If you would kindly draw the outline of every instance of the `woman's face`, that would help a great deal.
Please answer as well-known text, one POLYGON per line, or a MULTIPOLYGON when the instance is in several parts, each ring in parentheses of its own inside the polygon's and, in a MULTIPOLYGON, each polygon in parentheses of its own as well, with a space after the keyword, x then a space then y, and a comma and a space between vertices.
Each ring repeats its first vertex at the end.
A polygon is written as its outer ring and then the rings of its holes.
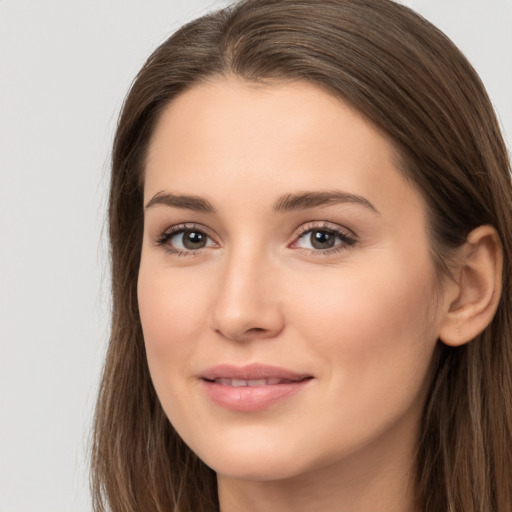
POLYGON ((436 277, 428 246, 425 209, 421 197, 397 169, 393 147, 384 136, 350 107, 310 83, 256 85, 234 80, 221 79, 189 89, 167 108, 156 127, 147 158, 144 196, 145 208, 144 235, 138 287, 140 312, 151 376, 163 407, 175 429, 196 454, 222 476, 265 481, 290 477, 329 467, 342 467, 366 461, 375 465, 410 463, 445 301, 436 292, 436 277))

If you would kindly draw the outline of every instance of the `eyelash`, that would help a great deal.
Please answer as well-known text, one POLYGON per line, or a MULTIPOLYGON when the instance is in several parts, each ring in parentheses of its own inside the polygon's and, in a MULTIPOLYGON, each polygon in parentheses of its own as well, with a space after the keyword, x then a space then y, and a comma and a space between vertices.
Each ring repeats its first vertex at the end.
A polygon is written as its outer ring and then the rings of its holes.
POLYGON ((189 232, 195 232, 200 233, 212 240, 212 238, 206 232, 205 228, 195 224, 187 224, 189 223, 172 226, 159 235, 156 241, 156 245, 163 248, 167 252, 173 255, 184 257, 191 257, 198 256, 201 251, 199 250, 183 250, 172 247, 169 243, 173 237, 179 234, 189 232))
MULTIPOLYGON (((317 222, 310 222, 300 227, 298 231, 294 236, 294 241, 288 245, 292 246, 308 234, 316 231, 330 234, 334 236, 339 240, 338 244, 330 248, 322 249, 314 249, 302 248, 303 251, 309 254, 322 255, 330 255, 340 252, 356 245, 358 242, 354 234, 347 230, 343 230, 326 222, 320 224, 317 222)), ((177 235, 188 232, 197 232, 207 237, 208 239, 213 240, 207 233, 204 227, 194 224, 187 224, 174 225, 161 233, 156 240, 156 245, 163 248, 168 253, 181 257, 192 257, 200 255, 203 248, 185 250, 177 249, 169 244, 170 240, 177 235)))
POLYGON ((328 233, 336 237, 341 242, 333 247, 325 249, 307 249, 303 248, 302 250, 312 254, 331 255, 346 250, 351 247, 355 246, 358 242, 354 234, 346 230, 341 229, 339 226, 334 227, 331 223, 324 222, 320 224, 317 222, 310 222, 300 227, 298 232, 295 236, 293 244, 295 244, 309 233, 318 232, 328 233))

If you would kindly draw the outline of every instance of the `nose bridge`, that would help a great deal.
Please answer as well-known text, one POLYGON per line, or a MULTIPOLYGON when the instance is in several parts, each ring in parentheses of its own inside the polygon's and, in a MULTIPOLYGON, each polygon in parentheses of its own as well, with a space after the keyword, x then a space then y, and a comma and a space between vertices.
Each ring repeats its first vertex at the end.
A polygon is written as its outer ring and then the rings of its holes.
POLYGON ((213 325, 215 330, 226 338, 240 340, 256 337, 271 337, 277 334, 282 328, 282 317, 276 291, 270 289, 275 272, 273 263, 268 253, 261 246, 257 247, 252 241, 242 242, 228 250, 224 260, 213 307, 213 325))

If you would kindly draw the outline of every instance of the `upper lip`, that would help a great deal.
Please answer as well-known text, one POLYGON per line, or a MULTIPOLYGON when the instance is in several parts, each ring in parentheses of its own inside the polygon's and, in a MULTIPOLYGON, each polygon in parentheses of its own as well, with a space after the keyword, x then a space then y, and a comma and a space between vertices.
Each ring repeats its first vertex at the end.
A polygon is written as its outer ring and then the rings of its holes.
POLYGON ((200 378, 211 381, 223 378, 228 379, 249 380, 268 379, 275 378, 290 381, 299 381, 313 377, 309 374, 300 373, 283 368, 275 366, 256 363, 240 366, 229 364, 219 364, 204 371, 200 374, 200 378))

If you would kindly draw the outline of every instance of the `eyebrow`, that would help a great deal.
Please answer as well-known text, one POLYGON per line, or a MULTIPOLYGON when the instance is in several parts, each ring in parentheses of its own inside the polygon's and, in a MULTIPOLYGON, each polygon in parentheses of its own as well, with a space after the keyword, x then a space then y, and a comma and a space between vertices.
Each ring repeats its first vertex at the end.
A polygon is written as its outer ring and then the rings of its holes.
POLYGON ((329 191, 325 192, 306 192, 294 194, 288 194, 278 199, 274 205, 274 210, 278 212, 284 212, 338 204, 348 203, 357 204, 369 209, 378 214, 380 213, 374 205, 368 200, 361 196, 349 193, 338 191, 329 191))
POLYGON ((162 205, 177 208, 208 213, 215 213, 215 209, 209 201, 200 197, 191 195, 180 195, 168 193, 158 192, 148 202, 144 208, 147 209, 156 205, 162 205))
MULTIPOLYGON (((305 192, 293 194, 287 194, 281 197, 274 203, 273 208, 276 212, 284 212, 300 210, 337 204, 351 203, 363 206, 378 214, 380 213, 374 205, 364 197, 349 193, 338 191, 328 191, 326 192, 316 191, 314 192, 305 192)), ((209 201, 201 197, 192 195, 181 195, 161 192, 157 192, 148 202, 145 207, 147 209, 157 205, 162 205, 177 208, 206 213, 216 213, 215 209, 209 201)))

